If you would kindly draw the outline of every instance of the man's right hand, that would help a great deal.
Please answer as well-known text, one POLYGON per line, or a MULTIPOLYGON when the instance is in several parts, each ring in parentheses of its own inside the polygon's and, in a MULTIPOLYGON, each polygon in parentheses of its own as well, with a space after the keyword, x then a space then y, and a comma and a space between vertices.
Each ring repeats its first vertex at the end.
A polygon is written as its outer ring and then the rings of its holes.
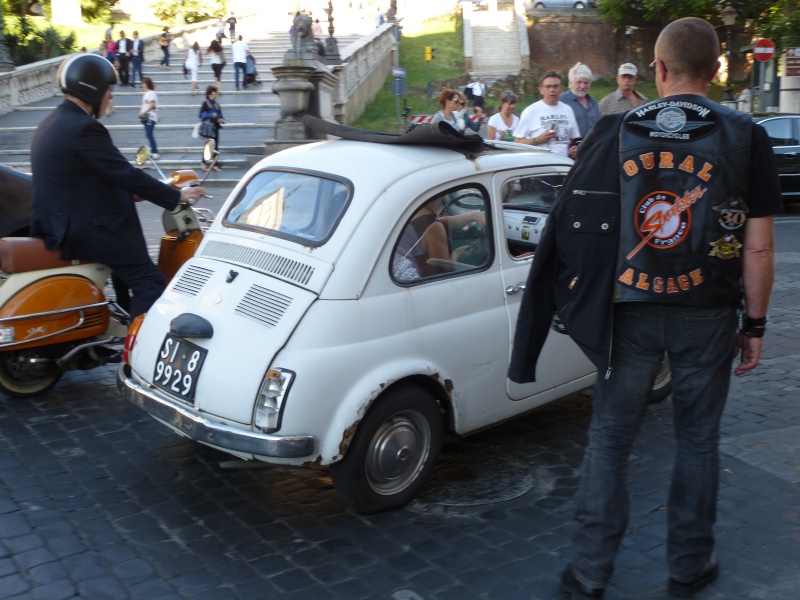
POLYGON ((183 204, 194 205, 200 198, 206 194, 206 190, 201 186, 188 186, 181 189, 181 196, 180 203, 183 204))

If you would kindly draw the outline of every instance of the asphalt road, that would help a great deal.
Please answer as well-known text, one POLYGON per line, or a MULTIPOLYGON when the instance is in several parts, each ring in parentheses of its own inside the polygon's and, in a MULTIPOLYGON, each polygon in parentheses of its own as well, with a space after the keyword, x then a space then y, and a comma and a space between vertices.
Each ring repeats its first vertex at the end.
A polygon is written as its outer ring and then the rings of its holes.
MULTIPOLYGON (((32 400, 0 399, 0 598, 23 600, 68 599, 224 599, 557 600, 559 572, 568 561, 574 496, 591 408, 591 389, 464 440, 449 440, 433 480, 418 500, 404 510, 360 517, 341 504, 324 469, 291 469, 247 464, 175 434, 120 398, 114 386, 115 372, 111 367, 67 374, 50 393, 32 400)), ((800 217, 780 216, 777 230, 777 275, 763 362, 753 374, 734 379, 722 426, 722 475, 717 532, 722 575, 698 600, 797 600, 800 587, 800 405, 798 401, 800 345, 800 217)), ((665 504, 673 449, 670 400, 650 406, 630 463, 632 504, 631 519, 607 600, 666 599, 665 504)), ((148 223, 161 216, 142 206, 148 223)))

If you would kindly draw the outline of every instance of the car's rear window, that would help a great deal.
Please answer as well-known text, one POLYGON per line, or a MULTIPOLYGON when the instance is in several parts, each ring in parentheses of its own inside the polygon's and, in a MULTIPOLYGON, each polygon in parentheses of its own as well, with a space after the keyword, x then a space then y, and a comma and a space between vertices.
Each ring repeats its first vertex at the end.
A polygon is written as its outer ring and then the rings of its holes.
POLYGON ((256 174, 241 191, 236 201, 224 217, 224 224, 253 230, 294 240, 304 245, 320 246, 329 239, 345 211, 350 195, 348 187, 344 182, 315 174, 285 171, 263 171, 256 174))

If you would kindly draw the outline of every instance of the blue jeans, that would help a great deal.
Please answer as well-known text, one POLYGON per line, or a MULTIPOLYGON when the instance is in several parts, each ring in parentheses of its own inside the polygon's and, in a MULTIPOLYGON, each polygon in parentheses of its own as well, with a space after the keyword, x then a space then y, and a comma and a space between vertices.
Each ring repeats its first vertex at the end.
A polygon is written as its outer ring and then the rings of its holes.
POLYGON ((143 79, 142 70, 143 59, 141 55, 137 56, 131 56, 131 62, 132 68, 130 82, 132 85, 136 83, 137 79, 137 72, 138 74, 140 83, 143 79))
POLYGON ((153 154, 158 153, 158 151, 153 132, 155 127, 156 123, 150 119, 148 119, 145 124, 145 130, 146 136, 149 142, 151 151, 153 154))
POLYGON ((170 58, 169 47, 167 46, 161 46, 162 52, 163 52, 163 56, 161 61, 160 64, 165 66, 169 66, 170 64, 170 58))
POLYGON ((235 76, 235 81, 236 89, 239 89, 240 85, 239 72, 241 69, 242 77, 242 84, 246 86, 246 63, 242 62, 234 62, 235 76))
POLYGON ((576 517, 579 527, 573 539, 573 572, 582 583, 597 588, 604 588, 613 571, 614 561, 628 523, 630 501, 627 484, 629 455, 647 405, 649 392, 666 351, 671 362, 673 383, 673 412, 676 449, 668 502, 668 528, 667 551, 670 576, 679 581, 693 581, 709 563, 714 547, 713 526, 715 522, 719 471, 718 441, 721 415, 726 401, 731 374, 732 354, 737 328, 737 317, 735 308, 703 308, 636 303, 615 305, 611 373, 606 380, 604 370, 597 375, 588 444, 583 461, 577 499, 576 517))

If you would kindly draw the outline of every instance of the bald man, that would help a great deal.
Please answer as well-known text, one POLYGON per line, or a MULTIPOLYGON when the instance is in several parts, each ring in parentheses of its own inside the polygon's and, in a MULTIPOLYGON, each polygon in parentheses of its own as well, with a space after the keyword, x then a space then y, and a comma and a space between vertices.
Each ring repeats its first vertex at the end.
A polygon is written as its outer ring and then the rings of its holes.
POLYGON ((719 43, 713 27, 703 19, 685 18, 670 23, 659 35, 655 48, 656 85, 662 99, 642 105, 628 113, 602 117, 580 147, 575 164, 543 234, 521 307, 509 376, 513 381, 530 381, 555 308, 569 332, 598 367, 588 445, 583 460, 576 508, 577 530, 573 539, 573 560, 562 573, 561 588, 572 600, 602 597, 613 572, 615 559, 628 524, 627 466, 655 378, 666 354, 671 364, 676 452, 667 508, 668 593, 675 597, 691 597, 719 576, 714 537, 719 470, 718 446, 721 415, 726 402, 734 354, 738 359, 734 375, 750 373, 759 363, 773 278, 773 217, 782 207, 775 161, 765 131, 747 115, 709 101, 706 89, 718 70, 719 43))

